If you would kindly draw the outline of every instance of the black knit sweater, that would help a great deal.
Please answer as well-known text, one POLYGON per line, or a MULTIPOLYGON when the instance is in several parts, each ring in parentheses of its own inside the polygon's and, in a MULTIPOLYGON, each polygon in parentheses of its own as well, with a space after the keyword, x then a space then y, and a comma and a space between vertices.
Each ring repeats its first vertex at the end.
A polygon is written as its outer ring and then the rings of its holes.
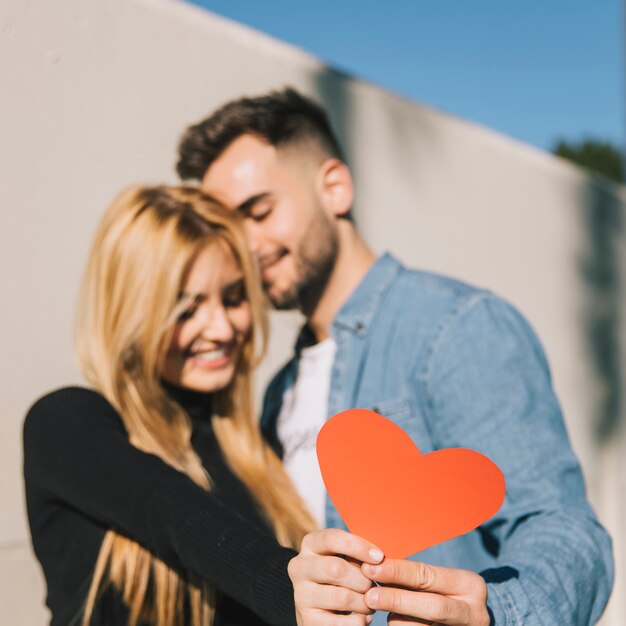
MULTIPOLYGON (((42 566, 47 584, 47 603, 52 615, 51 626, 78 625, 98 553, 106 530, 111 528, 133 539, 181 573, 191 573, 210 583, 219 592, 215 625, 226 626, 268 624, 290 626, 295 624, 293 589, 287 573, 287 563, 296 553, 279 545, 244 485, 234 476, 224 460, 210 423, 206 396, 169 390, 193 418, 192 444, 212 478, 215 487, 209 493, 156 456, 142 452, 130 444, 119 415, 99 393, 76 387, 60 389, 40 399, 29 411, 24 426, 24 470, 28 513, 34 550, 42 566)), ((91 622, 93 626, 126 626, 128 613, 116 590, 109 587, 99 600, 91 622)))

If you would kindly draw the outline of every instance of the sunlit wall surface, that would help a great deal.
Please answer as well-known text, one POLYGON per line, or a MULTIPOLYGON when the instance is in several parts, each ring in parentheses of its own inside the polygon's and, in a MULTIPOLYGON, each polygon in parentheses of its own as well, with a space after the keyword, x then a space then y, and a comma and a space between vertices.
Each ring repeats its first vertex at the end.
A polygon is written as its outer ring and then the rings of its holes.
MULTIPOLYGON (((71 353, 71 333, 77 285, 96 220, 116 192, 132 182, 174 182, 175 147, 182 129, 227 99, 291 83, 329 105, 357 180, 356 218, 376 251, 391 250, 412 265, 444 272, 495 290, 516 304, 534 324, 546 348, 575 449, 583 461, 591 496, 600 516, 614 536, 618 567, 624 568, 625 445, 623 430, 624 337, 626 300, 623 288, 625 190, 596 184, 572 166, 488 130, 439 113, 337 73, 292 48, 196 8, 169 0, 3 0, 0 6, 0 192, 3 225, 0 231, 0 271, 3 300, 0 316, 2 330, 0 452, 0 609, 2 622, 20 626, 46 623, 41 573, 31 554, 21 484, 21 421, 30 403, 40 394, 58 385, 81 381, 71 353)), ((270 358, 259 374, 260 388, 288 353, 298 325, 297 315, 276 317, 270 358)), ((622 576, 603 624, 615 626, 625 623, 625 584, 622 576)))

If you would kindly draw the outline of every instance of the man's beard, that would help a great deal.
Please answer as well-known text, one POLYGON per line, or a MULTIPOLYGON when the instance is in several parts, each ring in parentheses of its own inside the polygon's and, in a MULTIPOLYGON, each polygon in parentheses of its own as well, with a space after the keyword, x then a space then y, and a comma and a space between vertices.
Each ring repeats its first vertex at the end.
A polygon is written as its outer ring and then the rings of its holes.
POLYGON ((268 291, 268 296, 274 307, 278 310, 287 310, 298 309, 306 316, 310 315, 317 305, 321 296, 325 289, 337 259, 339 246, 337 233, 324 213, 320 213, 319 218, 311 227, 307 236, 303 241, 299 250, 294 253, 296 265, 296 280, 288 289, 277 295, 271 295, 268 291))

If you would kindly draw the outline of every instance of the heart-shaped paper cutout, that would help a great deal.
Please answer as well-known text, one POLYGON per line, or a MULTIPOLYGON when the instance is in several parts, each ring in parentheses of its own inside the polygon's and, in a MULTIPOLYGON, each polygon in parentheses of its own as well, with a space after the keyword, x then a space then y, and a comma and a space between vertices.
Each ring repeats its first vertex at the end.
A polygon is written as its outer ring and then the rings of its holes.
POLYGON ((363 409, 352 409, 338 414, 329 419, 320 431, 317 441, 317 453, 323 479, 331 499, 350 531, 371 541, 383 550, 386 556, 393 558, 405 558, 427 548, 475 529, 498 511, 505 497, 505 479, 499 467, 483 454, 464 448, 448 448, 422 455, 408 435, 396 424, 376 413, 363 409))

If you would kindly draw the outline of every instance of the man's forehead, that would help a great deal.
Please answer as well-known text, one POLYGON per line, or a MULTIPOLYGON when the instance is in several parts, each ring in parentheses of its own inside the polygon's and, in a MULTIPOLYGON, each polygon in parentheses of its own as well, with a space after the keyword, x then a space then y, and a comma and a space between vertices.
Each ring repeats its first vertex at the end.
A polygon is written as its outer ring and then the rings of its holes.
POLYGON ((217 200, 228 205, 240 203, 250 196, 266 190, 262 188, 267 185, 270 176, 275 175, 278 166, 277 151, 275 147, 251 135, 243 135, 232 142, 212 164, 208 169, 202 181, 202 189, 217 200))

